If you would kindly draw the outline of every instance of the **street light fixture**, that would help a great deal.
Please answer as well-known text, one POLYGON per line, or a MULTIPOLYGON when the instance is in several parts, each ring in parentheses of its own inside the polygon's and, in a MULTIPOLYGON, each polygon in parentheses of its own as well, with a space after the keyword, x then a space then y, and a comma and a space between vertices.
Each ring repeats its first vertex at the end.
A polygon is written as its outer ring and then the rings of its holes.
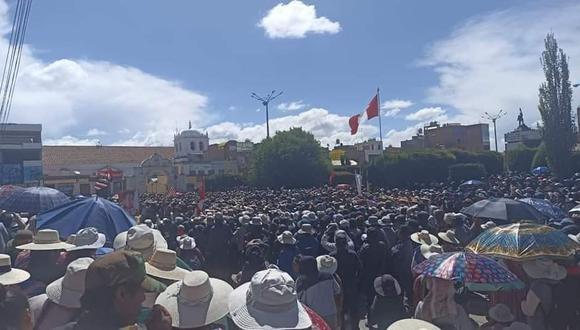
POLYGON ((270 138, 269 129, 269 103, 276 98, 280 96, 283 92, 284 91, 281 91, 276 94, 276 90, 274 90, 268 94, 264 97, 260 97, 260 96, 253 92, 251 93, 251 97, 261 102, 264 107, 265 107, 266 113, 267 135, 268 140, 270 138))
POLYGON ((497 133, 496 125, 496 121, 500 118, 506 115, 507 113, 500 109, 498 113, 493 115, 486 112, 482 116, 482 118, 487 119, 492 121, 494 128, 495 150, 497 152, 498 152, 497 133))

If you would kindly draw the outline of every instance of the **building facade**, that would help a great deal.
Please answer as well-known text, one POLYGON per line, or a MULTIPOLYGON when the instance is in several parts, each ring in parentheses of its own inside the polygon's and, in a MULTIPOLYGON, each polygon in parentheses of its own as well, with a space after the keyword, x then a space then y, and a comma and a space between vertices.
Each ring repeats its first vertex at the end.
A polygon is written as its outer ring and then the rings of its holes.
POLYGON ((408 140, 400 142, 403 149, 421 149, 426 148, 449 149, 461 149, 471 151, 486 151, 490 150, 489 124, 483 124, 463 125, 456 123, 450 123, 441 125, 436 122, 432 122, 428 125, 424 126, 420 133, 408 140))
POLYGON ((34 186, 40 184, 42 179, 42 126, 39 124, 9 124, 0 124, 0 185, 7 184, 13 184, 29 186, 34 186))

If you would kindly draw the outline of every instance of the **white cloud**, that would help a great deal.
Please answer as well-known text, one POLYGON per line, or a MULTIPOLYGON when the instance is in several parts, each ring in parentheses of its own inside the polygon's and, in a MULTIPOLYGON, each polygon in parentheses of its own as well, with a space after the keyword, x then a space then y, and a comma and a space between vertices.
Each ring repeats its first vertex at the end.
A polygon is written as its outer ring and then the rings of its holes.
POLYGON ((232 105, 233 106, 229 106, 228 109, 230 111, 234 111, 238 108, 237 107, 232 105))
MULTIPOLYGON (((46 142, 82 143, 95 141, 79 139, 94 129, 111 133, 102 139, 103 144, 124 142, 117 132, 131 132, 140 139, 131 141, 139 145, 171 145, 177 119, 184 122, 179 123, 184 129, 189 118, 203 127, 216 119, 205 108, 208 103, 208 98, 200 93, 182 88, 179 83, 162 79, 133 67, 117 65, 113 63, 88 59, 81 60, 64 58, 49 62, 42 60, 29 45, 24 45, 20 70, 9 120, 14 122, 43 124, 43 137, 46 142)), ((6 55, 8 31, 5 27, 10 20, 8 13, 9 9, 5 1, 0 1, 0 54, 6 55)))
POLYGON ((337 34, 341 29, 339 22, 334 22, 324 16, 318 17, 314 5, 307 5, 301 1, 297 0, 293 0, 286 4, 280 3, 270 9, 266 16, 261 19, 258 26, 264 29, 266 34, 269 38, 304 38, 308 33, 322 34, 326 33, 331 34, 337 34))
MULTIPOLYGON (((358 135, 350 135, 350 129, 348 123, 349 117, 330 113, 326 109, 318 108, 312 108, 312 109, 293 115, 286 116, 270 120, 270 134, 272 135, 277 131, 287 130, 293 127, 300 127, 307 131, 311 132, 316 138, 320 140, 322 145, 326 146, 327 144, 334 145, 336 139, 340 139, 344 143, 350 143, 359 142, 378 135, 378 128, 373 125, 369 125, 363 122, 359 127, 358 135)), ((266 124, 240 124, 229 122, 223 122, 206 128, 212 141, 223 141, 232 139, 239 140, 249 139, 257 143, 266 137, 266 124)))
POLYGON ((402 109, 407 108, 413 105, 413 102, 406 100, 392 99, 394 100, 390 100, 386 101, 381 105, 381 109, 389 110, 390 109, 402 109))
MULTIPOLYGON (((428 91, 427 101, 455 108, 460 112, 451 120, 466 123, 473 123, 481 121, 481 115, 486 111, 495 113, 501 109, 507 112, 508 116, 498 121, 498 137, 517 126, 518 107, 523 109, 526 123, 530 126, 541 118, 537 109, 538 101, 538 86, 545 79, 540 62, 540 57, 544 47, 543 40, 548 32, 553 32, 570 61, 569 66, 572 78, 579 75, 576 69, 580 64, 580 44, 578 40, 580 29, 580 3, 572 1, 546 2, 541 5, 528 5, 473 18, 454 31, 449 37, 434 44, 428 51, 422 63, 433 68, 439 77, 439 82, 428 91)), ((576 107, 580 98, 580 89, 576 88, 573 103, 576 107)))
POLYGON ((383 112, 383 116, 386 117, 394 117, 402 110, 399 108, 395 108, 393 109, 387 110, 383 112))
POLYGON ((288 103, 281 103, 276 107, 280 110, 284 112, 289 111, 295 111, 304 109, 307 105, 302 102, 304 101, 301 100, 299 101, 295 101, 288 103))
POLYGON ((73 136, 67 135, 59 138, 49 139, 45 139, 43 142, 44 145, 73 145, 94 146, 100 143, 98 139, 90 138, 87 139, 77 138, 73 136))
POLYGON ((86 135, 89 136, 103 136, 108 134, 107 132, 100 130, 96 128, 90 128, 86 135))
POLYGON ((439 107, 426 107, 428 108, 423 108, 415 112, 410 114, 405 117, 406 120, 415 121, 427 121, 432 120, 443 117, 441 116, 445 114, 445 110, 444 110, 439 107))

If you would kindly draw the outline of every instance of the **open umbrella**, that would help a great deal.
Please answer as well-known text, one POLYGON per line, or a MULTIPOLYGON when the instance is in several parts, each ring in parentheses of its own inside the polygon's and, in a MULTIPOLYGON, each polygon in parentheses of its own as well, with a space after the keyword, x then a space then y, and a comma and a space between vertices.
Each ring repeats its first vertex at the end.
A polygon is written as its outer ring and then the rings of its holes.
POLYGON ((414 272, 427 276, 450 280, 464 284, 467 288, 473 291, 495 291, 517 289, 523 288, 524 284, 516 276, 503 266, 494 260, 488 257, 467 252, 455 252, 436 255, 424 261, 413 268, 414 272))
POLYGON ((105 199, 97 197, 91 197, 89 198, 79 199, 75 200, 37 216, 37 229, 53 229, 58 230, 62 239, 66 239, 69 235, 74 233, 83 228, 94 227, 101 233, 105 234, 108 243, 112 243, 117 234, 121 232, 126 231, 135 224, 135 221, 118 205, 105 199))
POLYGON ((477 186, 483 185, 483 182, 479 180, 470 180, 463 182, 460 186, 462 187, 477 186))
POLYGON ((550 173, 550 171, 548 167, 543 166, 539 166, 531 170, 532 174, 537 175, 545 175, 550 173))
POLYGON ((483 232, 468 245, 466 249, 475 253, 502 258, 517 260, 527 260, 541 257, 558 258, 565 258, 572 257, 580 247, 580 245, 568 237, 565 233, 548 226, 529 223, 516 223, 492 228, 483 232))
POLYGON ((532 206, 523 202, 506 198, 490 198, 482 200, 462 209, 460 212, 474 217, 494 219, 506 223, 514 222, 520 220, 531 221, 539 223, 545 223, 546 217, 532 206))
POLYGON ((34 214, 49 210, 55 207, 70 201, 69 197, 60 191, 46 187, 29 187, 31 188, 17 189, 3 197, 0 197, 0 209, 3 209, 14 212, 28 212, 34 214))
POLYGON ((534 198, 524 198, 518 200, 532 206, 547 217, 558 220, 565 218, 566 216, 565 212, 559 207, 544 199, 534 198))
MULTIPOLYGON (((20 193, 24 188, 18 186, 10 185, 2 185, 4 186, 0 186, 0 203, 1 203, 11 196, 13 194, 20 193)), ((2 208, 1 205, 0 208, 2 208)))

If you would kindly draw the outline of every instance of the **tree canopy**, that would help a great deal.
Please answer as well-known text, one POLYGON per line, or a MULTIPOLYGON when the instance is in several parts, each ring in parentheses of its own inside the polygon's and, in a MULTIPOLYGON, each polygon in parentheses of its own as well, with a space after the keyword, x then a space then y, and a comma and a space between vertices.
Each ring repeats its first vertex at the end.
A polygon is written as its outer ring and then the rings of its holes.
POLYGON ((251 178, 254 184, 258 186, 276 188, 284 187, 290 188, 316 186, 324 183, 328 180, 330 168, 330 162, 328 154, 320 145, 313 135, 299 128, 292 128, 287 131, 277 132, 273 138, 263 140, 256 149, 253 156, 251 178))

